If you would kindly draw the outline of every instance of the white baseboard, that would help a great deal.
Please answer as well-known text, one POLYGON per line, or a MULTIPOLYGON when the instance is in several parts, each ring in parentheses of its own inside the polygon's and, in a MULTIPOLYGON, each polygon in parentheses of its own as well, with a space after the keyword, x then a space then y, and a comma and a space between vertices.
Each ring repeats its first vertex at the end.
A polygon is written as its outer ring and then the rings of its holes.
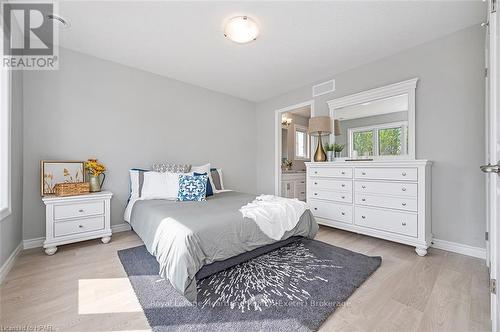
POLYGON ((113 225, 111 227, 113 233, 121 232, 126 231, 132 230, 130 224, 124 222, 124 223, 113 225))
POLYGON ((0 284, 2 283, 13 266, 16 259, 22 250, 23 246, 23 242, 20 242, 19 244, 0 268, 0 284))
POLYGON ((439 249, 457 253, 478 258, 482 259, 486 259, 486 249, 484 248, 475 247, 467 245, 449 241, 437 239, 432 239, 432 247, 439 249))
MULTIPOLYGON (((43 242, 45 241, 45 237, 40 237, 38 238, 28 239, 22 241, 23 247, 23 249, 26 249, 39 248, 43 246, 43 242)), ((111 227, 112 232, 115 233, 131 230, 131 226, 127 223, 123 223, 119 224, 113 225, 111 227)))
POLYGON ((23 241, 23 248, 24 250, 29 249, 42 247, 45 240, 45 237, 38 237, 40 238, 35 238, 24 240, 23 241))

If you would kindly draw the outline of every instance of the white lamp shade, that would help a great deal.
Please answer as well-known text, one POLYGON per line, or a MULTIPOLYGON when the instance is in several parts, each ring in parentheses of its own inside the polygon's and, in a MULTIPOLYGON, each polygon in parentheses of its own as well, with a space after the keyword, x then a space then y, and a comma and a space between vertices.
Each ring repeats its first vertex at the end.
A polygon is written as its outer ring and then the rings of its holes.
POLYGON ((310 135, 317 136, 319 133, 324 134, 330 134, 332 131, 332 122, 330 117, 328 116, 320 116, 316 117, 313 117, 309 119, 309 126, 308 130, 310 135))

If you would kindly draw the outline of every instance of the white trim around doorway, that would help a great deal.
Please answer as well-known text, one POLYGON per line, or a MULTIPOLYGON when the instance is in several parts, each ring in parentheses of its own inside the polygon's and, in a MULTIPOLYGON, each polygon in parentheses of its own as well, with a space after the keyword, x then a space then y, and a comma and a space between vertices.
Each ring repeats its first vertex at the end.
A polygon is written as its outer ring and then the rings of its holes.
MULTIPOLYGON (((310 106, 311 110, 311 117, 315 116, 314 100, 312 98, 311 100, 288 106, 287 107, 275 110, 275 130, 274 128, 275 134, 275 172, 274 176, 275 182, 275 188, 274 192, 277 197, 281 195, 281 148, 282 143, 281 130, 281 119, 282 113, 289 112, 306 106, 310 106)), ((311 146, 309 151, 312 151, 311 147, 314 146, 315 139, 313 137, 310 141, 311 146)))

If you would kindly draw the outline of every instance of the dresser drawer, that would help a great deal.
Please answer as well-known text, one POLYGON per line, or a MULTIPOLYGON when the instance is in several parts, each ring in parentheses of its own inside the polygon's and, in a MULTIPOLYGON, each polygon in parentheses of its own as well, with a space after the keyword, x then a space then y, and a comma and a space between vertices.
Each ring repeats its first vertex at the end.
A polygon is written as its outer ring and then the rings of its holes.
POLYGON ((367 168, 355 168, 355 179, 370 179, 393 180, 398 180, 417 181, 418 178, 417 173, 417 168, 367 168))
POLYGON ((310 190, 322 189, 326 189, 340 191, 347 191, 352 192, 352 180, 343 180, 329 179, 319 178, 315 178, 310 180, 309 185, 310 190))
POLYGON ((376 195, 370 195, 359 193, 355 193, 355 204, 374 206, 386 208, 391 208, 409 211, 417 211, 417 201, 415 198, 403 197, 392 197, 376 195))
POLYGON ((313 199, 319 199, 328 200, 346 203, 352 203, 352 193, 350 192, 341 192, 322 190, 311 190, 309 197, 313 199))
POLYGON ((352 223, 352 206, 348 205, 340 204, 329 202, 314 200, 315 199, 307 201, 314 216, 322 218, 334 220, 343 222, 352 223))
POLYGON ((417 215, 403 212, 376 209, 357 206, 355 208, 355 224, 361 226, 381 230, 387 231, 408 236, 417 237, 418 233, 417 226, 417 215))
POLYGON ((96 201, 94 202, 87 202, 74 204, 58 205, 54 205, 54 219, 65 219, 70 218, 81 217, 104 214, 104 201, 96 201))
POLYGON ((352 174, 353 174, 352 168, 334 167, 310 167, 308 172, 309 176, 314 177, 331 177, 348 178, 352 178, 352 174))
POLYGON ((358 181, 355 181, 355 191, 358 192, 376 194, 383 194, 403 196, 413 197, 417 197, 418 189, 418 185, 415 183, 386 182, 358 181))
POLYGON ((104 215, 99 217, 89 218, 83 219, 63 221, 54 223, 54 236, 57 237, 75 234, 92 231, 100 230, 104 228, 104 215))

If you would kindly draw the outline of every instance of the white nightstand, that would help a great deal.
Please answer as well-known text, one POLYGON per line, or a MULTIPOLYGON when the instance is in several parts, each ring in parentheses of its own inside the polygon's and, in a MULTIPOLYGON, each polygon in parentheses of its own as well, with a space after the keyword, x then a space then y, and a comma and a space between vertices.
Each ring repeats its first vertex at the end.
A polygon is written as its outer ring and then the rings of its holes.
POLYGON ((47 255, 52 255, 56 253, 58 245, 62 245, 91 239, 100 238, 103 243, 109 243, 112 234, 110 224, 110 201, 113 193, 106 191, 84 195, 62 197, 50 196, 42 199, 46 207, 46 239, 43 246, 47 255))

